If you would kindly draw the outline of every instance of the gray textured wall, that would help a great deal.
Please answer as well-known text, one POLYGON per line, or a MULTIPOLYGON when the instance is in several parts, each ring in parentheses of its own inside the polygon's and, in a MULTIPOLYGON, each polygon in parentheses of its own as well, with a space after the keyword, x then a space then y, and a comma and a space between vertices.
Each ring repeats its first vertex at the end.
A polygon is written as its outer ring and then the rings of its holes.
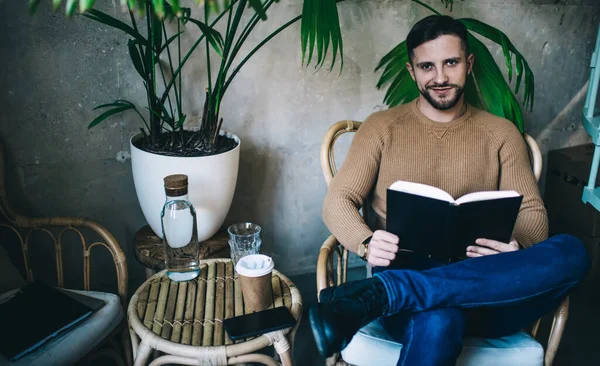
MULTIPOLYGON (((36 215, 82 215, 98 220, 113 232, 127 252, 132 286, 143 279, 143 268, 135 262, 130 246, 133 235, 145 222, 137 203, 131 174, 130 159, 123 162, 116 158, 129 151, 128 140, 140 125, 132 114, 126 114, 92 130, 85 128, 95 115, 92 108, 100 103, 122 98, 143 102, 142 86, 127 56, 125 36, 78 16, 70 21, 44 7, 35 18, 28 15, 25 1, 0 1, 0 136, 7 150, 12 191, 20 207, 36 215)), ((319 246, 328 234, 321 220, 321 205, 326 188, 321 174, 318 153, 322 136, 332 122, 344 119, 362 120, 374 111, 382 109, 383 92, 374 89, 378 76, 373 71, 380 58, 405 37, 411 25, 429 12, 406 0, 349 0, 339 5, 345 43, 345 67, 342 75, 301 68, 298 26, 293 27, 268 44, 240 73, 226 96, 223 112, 225 127, 242 138, 241 164, 237 190, 226 224, 244 220, 255 221, 264 227, 264 250, 275 257, 277 267, 289 273, 314 271, 319 246)), ((525 117, 527 129, 539 142, 543 151, 588 142, 588 137, 581 127, 580 116, 591 57, 600 18, 600 6, 597 0, 466 0, 457 2, 451 15, 458 17, 474 17, 504 30, 530 63, 536 77, 535 109, 525 117)), ((197 54, 186 75, 188 114, 198 113, 202 107, 204 66, 201 54, 197 54)), ((249 42, 255 42, 301 10, 301 0, 283 0, 272 8, 269 22, 257 27, 249 42)), ((99 1, 101 9, 121 17, 118 6, 99 1)), ((438 0, 426 1, 443 10, 438 0)), ((495 47, 492 51, 499 58, 500 50, 495 47)))

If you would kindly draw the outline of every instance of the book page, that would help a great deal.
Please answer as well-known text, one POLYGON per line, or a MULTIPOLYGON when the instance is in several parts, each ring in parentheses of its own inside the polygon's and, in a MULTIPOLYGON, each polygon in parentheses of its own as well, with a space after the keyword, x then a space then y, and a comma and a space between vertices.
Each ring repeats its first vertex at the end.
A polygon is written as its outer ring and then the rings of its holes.
POLYGON ((404 192, 411 194, 427 197, 453 203, 454 201, 453 197, 446 192, 438 188, 429 185, 423 184, 404 181, 397 181, 390 186, 389 189, 392 190, 404 192))
POLYGON ((519 197, 520 195, 519 193, 513 190, 507 191, 485 191, 470 193, 463 196, 456 200, 456 204, 459 205, 463 203, 470 202, 490 200, 497 199, 513 197, 519 197))

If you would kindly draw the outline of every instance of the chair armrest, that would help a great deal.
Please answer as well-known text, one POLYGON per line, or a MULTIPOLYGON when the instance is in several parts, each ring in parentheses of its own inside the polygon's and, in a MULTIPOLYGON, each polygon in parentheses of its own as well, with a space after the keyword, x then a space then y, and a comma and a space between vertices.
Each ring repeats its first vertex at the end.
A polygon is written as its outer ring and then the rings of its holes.
POLYGON ((569 307, 569 297, 566 297, 562 302, 555 312, 546 350, 545 355, 545 366, 551 366, 553 362, 564 331, 565 325, 568 317, 569 307))
MULTIPOLYGON (((84 260, 87 262, 83 265, 85 270, 84 277, 84 286, 86 290, 90 289, 89 261, 91 256, 90 250, 96 246, 103 246, 108 250, 112 257, 116 269, 118 284, 118 292, 124 307, 127 303, 127 292, 128 272, 125 254, 116 238, 104 227, 95 221, 85 218, 59 217, 34 218, 17 215, 13 218, 14 226, 19 228, 45 231, 50 235, 55 245, 55 250, 62 250, 62 236, 65 231, 71 230, 77 233, 80 237, 84 246, 84 260), (93 232, 103 240, 90 243, 85 242, 85 235, 77 229, 84 228, 93 232), (63 228, 57 239, 51 232, 43 229, 49 227, 63 228)), ((59 286, 62 286, 62 258, 59 254, 57 257, 57 271, 59 271, 59 286)), ((28 258, 24 257, 28 278, 31 282, 31 273, 29 270, 28 258)), ((22 243, 23 247, 28 247, 28 235, 22 243)))
POLYGON ((317 297, 318 299, 320 291, 333 285, 333 255, 339 243, 333 235, 330 235, 321 246, 318 258, 317 265, 316 280, 317 278, 317 297))

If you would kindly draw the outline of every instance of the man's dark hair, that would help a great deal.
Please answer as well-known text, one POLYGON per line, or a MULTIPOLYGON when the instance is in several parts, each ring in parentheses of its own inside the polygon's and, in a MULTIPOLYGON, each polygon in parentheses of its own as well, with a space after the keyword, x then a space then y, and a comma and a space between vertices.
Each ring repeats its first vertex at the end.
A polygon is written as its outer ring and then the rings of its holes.
POLYGON ((411 64, 414 56, 414 49, 422 44, 435 39, 443 35, 454 35, 461 39, 463 49, 468 56, 469 50, 467 38, 467 30, 464 24, 456 20, 449 16, 431 15, 417 22, 410 31, 406 40, 406 46, 411 64))

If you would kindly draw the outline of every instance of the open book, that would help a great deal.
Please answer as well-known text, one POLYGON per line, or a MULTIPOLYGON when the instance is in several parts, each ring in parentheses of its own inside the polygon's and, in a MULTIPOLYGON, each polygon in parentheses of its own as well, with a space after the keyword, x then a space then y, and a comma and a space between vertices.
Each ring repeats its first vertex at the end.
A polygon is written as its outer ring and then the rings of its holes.
POLYGON ((455 200, 445 191, 428 185, 403 181, 397 181, 387 189, 387 207, 386 230, 399 236, 401 249, 419 252, 441 258, 463 258, 466 254, 466 247, 473 245, 478 237, 509 243, 523 197, 515 191, 486 191, 470 193, 455 200))

